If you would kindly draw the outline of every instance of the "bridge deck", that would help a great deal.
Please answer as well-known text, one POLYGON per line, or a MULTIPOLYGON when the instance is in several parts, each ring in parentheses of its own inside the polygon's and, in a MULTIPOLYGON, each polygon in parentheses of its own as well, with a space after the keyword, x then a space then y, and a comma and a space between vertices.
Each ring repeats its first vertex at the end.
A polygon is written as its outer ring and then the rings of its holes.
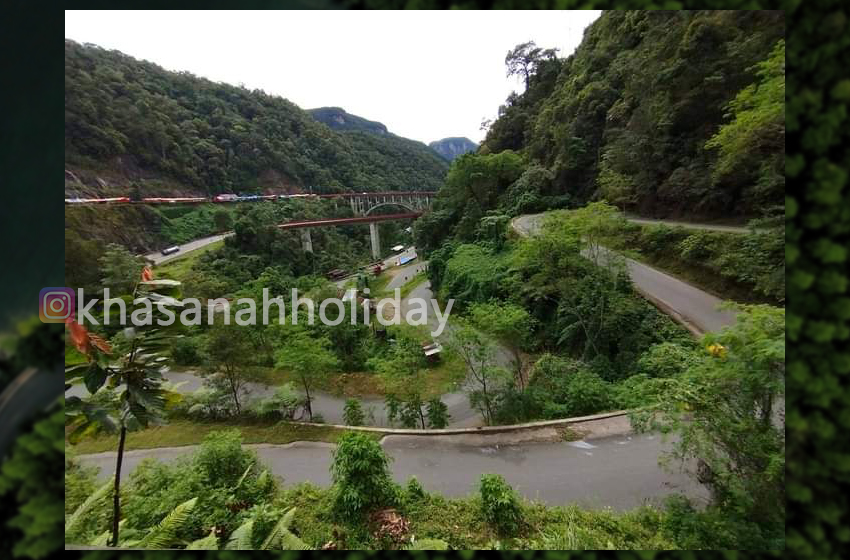
POLYGON ((280 224, 277 227, 281 229, 292 229, 341 225, 379 222, 383 221, 409 219, 414 219, 420 216, 422 212, 410 212, 395 214, 375 215, 333 219, 305 221, 297 221, 280 224))

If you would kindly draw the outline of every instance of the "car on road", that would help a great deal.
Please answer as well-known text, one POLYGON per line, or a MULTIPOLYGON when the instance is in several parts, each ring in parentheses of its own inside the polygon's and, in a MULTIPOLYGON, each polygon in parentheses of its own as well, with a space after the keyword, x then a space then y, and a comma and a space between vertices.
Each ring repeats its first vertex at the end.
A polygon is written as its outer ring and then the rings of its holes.
POLYGON ((179 246, 174 246, 163 249, 160 253, 164 256, 167 256, 175 253, 179 251, 180 250, 179 246))

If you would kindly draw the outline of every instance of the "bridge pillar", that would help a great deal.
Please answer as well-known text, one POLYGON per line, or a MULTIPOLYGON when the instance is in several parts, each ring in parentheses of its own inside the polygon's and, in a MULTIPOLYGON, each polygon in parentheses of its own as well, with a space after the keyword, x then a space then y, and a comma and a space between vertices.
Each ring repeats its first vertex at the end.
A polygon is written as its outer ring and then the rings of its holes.
POLYGON ((381 257, 380 243, 379 232, 379 224, 377 223, 373 222, 369 224, 370 228, 370 234, 372 253, 373 258, 377 260, 381 257))
POLYGON ((312 253, 313 249, 310 228, 301 229, 301 238, 303 251, 312 253))

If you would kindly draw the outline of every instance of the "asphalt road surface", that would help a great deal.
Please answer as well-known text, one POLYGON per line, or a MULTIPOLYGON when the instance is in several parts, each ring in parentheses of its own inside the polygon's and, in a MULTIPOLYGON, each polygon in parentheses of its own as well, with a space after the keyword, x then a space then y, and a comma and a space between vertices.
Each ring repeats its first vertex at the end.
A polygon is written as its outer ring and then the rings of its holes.
MULTIPOLYGON (((636 288, 664 311, 676 315, 697 334, 718 330, 735 323, 735 315, 732 311, 718 309, 722 300, 661 271, 632 259, 625 259, 629 274, 636 288)), ((532 235, 539 230, 542 224, 543 214, 524 215, 514 219, 513 226, 521 235, 532 235)))
MULTIPOLYGON (((616 436, 585 441, 482 446, 449 441, 451 437, 387 436, 381 443, 392 459, 390 468, 396 481, 402 482, 415 475, 426 489, 454 497, 469 495, 477 491, 477 484, 482 473, 500 473, 523 497, 553 505, 578 503, 588 507, 610 507, 623 511, 647 503, 658 503, 665 495, 683 493, 696 497, 705 497, 704 489, 683 472, 668 472, 658 466, 658 456, 667 446, 658 435, 616 436)), ((321 486, 329 486, 332 444, 316 442, 297 442, 284 445, 259 444, 245 446, 256 451, 261 461, 288 485, 308 481, 321 486)), ((196 446, 127 451, 123 460, 122 477, 133 470, 144 458, 171 461, 191 453, 196 446)), ((104 480, 114 472, 115 452, 79 456, 80 461, 100 468, 99 477, 104 480)))
POLYGON ((162 264, 179 258, 185 256, 185 254, 210 244, 221 240, 233 234, 232 232, 220 234, 198 239, 179 246, 180 250, 176 253, 164 257, 160 252, 155 252, 144 255, 146 259, 151 261, 155 264, 162 264))

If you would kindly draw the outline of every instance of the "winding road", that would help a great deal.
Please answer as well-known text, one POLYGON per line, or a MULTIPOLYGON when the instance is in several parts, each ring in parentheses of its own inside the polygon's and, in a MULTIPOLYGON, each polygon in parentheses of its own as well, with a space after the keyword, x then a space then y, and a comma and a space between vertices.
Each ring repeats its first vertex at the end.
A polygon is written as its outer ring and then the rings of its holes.
MULTIPOLYGON (((381 443, 393 460, 393 475, 399 482, 416 475, 426 489, 452 496, 462 496, 474 492, 481 472, 501 473, 524 497, 553 505, 576 502, 589 507, 607 506, 624 510, 646 503, 656 502, 669 493, 680 493, 705 498, 704 488, 680 471, 673 472, 659 468, 658 457, 665 447, 657 434, 627 435, 573 442, 525 443, 513 445, 495 445, 454 436, 386 436, 381 443)), ((637 289, 665 311, 675 315, 696 333, 719 329, 734 322, 734 314, 716 309, 721 300, 659 271, 628 258, 628 271, 637 289)), ((285 445, 264 444, 247 446, 256 450, 261 460, 288 483, 310 481, 320 485, 328 485, 332 445, 314 442, 297 442, 285 445)), ((442 396, 452 416, 452 426, 476 425, 479 415, 469 407, 467 396, 459 390, 442 396)), ((128 473, 144 458, 154 458, 169 461, 190 453, 195 447, 184 447, 129 451, 125 457, 125 467, 128 473)), ((313 407, 331 423, 341 423, 342 399, 319 392, 313 407)), ((101 477, 109 476, 114 464, 114 452, 79 456, 83 462, 101 467, 101 477)), ((511 225, 522 235, 533 235, 540 228, 541 214, 517 217, 511 225)), ((190 373, 170 373, 169 380, 184 383, 181 390, 191 391, 200 385, 202 378, 190 373)), ((416 286, 402 303, 402 313, 411 297, 432 298, 428 282, 416 286)), ((374 407, 377 425, 386 423, 381 400, 364 398, 365 407, 374 407)), ((260 385, 250 388, 256 397, 271 390, 260 385)), ((217 240, 208 238, 197 242, 199 247, 217 240)), ((437 319, 429 305, 429 323, 437 319)))

